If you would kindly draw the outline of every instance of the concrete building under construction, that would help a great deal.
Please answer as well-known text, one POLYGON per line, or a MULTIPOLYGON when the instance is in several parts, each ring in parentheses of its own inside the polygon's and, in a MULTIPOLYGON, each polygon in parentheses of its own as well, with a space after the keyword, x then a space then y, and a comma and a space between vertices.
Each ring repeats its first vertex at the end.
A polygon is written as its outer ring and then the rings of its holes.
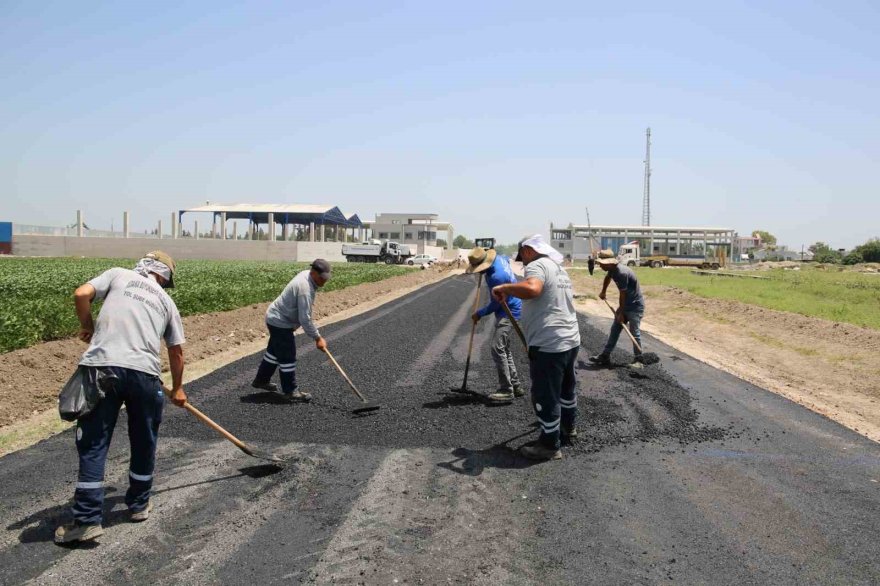
POLYGON ((597 252, 602 249, 610 249, 617 253, 621 245, 638 241, 641 257, 658 255, 695 258, 715 258, 722 249, 727 258, 732 258, 736 232, 729 228, 609 225, 581 225, 569 224, 563 228, 550 224, 552 244, 558 250, 569 260, 586 260, 593 251, 597 252))

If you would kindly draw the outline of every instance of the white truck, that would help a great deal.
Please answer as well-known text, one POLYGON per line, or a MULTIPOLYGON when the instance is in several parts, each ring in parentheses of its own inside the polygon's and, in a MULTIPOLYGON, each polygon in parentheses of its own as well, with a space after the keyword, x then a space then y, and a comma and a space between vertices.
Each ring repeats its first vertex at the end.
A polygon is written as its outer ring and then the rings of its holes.
POLYGON ((342 253, 348 262, 359 262, 370 263, 383 262, 386 264, 404 264, 413 254, 409 247, 392 241, 388 241, 382 242, 374 239, 373 241, 360 244, 343 244, 342 249, 342 253))
POLYGON ((638 243, 620 245, 617 258, 619 263, 630 267, 641 266, 647 266, 655 268, 659 268, 669 266, 683 266, 698 267, 704 269, 716 269, 720 268, 720 262, 716 259, 708 259, 704 257, 671 256, 663 255, 656 255, 645 257, 640 257, 640 248, 638 243))

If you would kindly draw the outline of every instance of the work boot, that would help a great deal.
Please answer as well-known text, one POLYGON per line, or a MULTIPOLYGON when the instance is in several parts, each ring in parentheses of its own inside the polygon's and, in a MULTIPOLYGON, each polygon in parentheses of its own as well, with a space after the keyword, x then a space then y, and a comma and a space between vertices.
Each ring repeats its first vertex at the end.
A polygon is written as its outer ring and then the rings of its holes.
POLYGON ((291 393, 282 393, 282 395, 288 402, 293 403, 306 403, 310 402, 312 398, 310 394, 303 392, 299 391, 295 391, 291 393))
POLYGON ((261 382, 254 380, 251 386, 254 388, 268 391, 272 392, 276 392, 279 390, 277 384, 272 382, 261 382))
POLYGON ((513 401, 514 397, 514 392, 499 391, 489 395, 487 399, 491 402, 496 403, 509 403, 513 401))
POLYGON ((522 386, 515 386, 513 389, 513 394, 515 398, 519 398, 524 396, 525 395, 525 391, 522 386))
POLYGON ((611 364, 610 355, 603 352, 603 353, 588 357, 590 361, 598 365, 607 366, 611 364))
POLYGON ((56 544, 89 541, 94 539, 103 535, 103 529, 101 524, 83 525, 79 525, 74 522, 60 526, 56 530, 54 536, 54 540, 56 544))
POLYGON ((547 461, 552 460, 557 460, 562 458, 562 452, 558 449, 548 448, 538 443, 533 445, 528 445, 522 446, 519 450, 520 454, 524 457, 531 460, 547 461))
POLYGON ((569 429, 562 427, 560 431, 561 441, 564 444, 570 445, 576 442, 578 435, 578 431, 576 427, 573 427, 569 429))
POLYGON ((143 509, 139 511, 131 511, 130 517, 130 521, 135 523, 142 522, 148 519, 152 509, 152 505, 151 501, 147 501, 147 506, 143 509))

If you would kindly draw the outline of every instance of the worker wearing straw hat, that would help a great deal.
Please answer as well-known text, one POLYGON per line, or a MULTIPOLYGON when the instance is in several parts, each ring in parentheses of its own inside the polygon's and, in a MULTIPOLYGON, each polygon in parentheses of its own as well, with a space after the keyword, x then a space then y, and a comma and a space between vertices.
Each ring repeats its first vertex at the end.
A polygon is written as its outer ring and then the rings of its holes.
POLYGON ((589 358, 592 362, 602 365, 610 365, 610 356, 616 345, 625 323, 628 324, 630 332, 639 345, 633 344, 634 362, 642 362, 640 324, 644 314, 645 305, 638 279, 634 272, 628 267, 620 265, 612 250, 606 249, 599 252, 597 263, 606 272, 599 298, 606 299, 606 293, 612 279, 619 290, 619 303, 607 342, 602 352, 589 358))
MULTIPOLYGON (((511 335, 513 325, 500 302, 490 297, 489 303, 475 312, 472 316, 474 323, 478 322, 481 318, 491 314, 495 314, 495 324, 491 352, 498 373, 499 385, 498 391, 488 396, 488 400, 497 403, 509 403, 516 397, 525 395, 516 367, 511 347, 511 335)), ((517 282, 508 258, 503 255, 498 255, 495 249, 485 249, 479 246, 472 249, 468 257, 469 264, 466 273, 483 273, 489 290, 498 285, 517 282)), ((511 296, 506 300, 514 319, 520 319, 522 303, 519 298, 511 296)))

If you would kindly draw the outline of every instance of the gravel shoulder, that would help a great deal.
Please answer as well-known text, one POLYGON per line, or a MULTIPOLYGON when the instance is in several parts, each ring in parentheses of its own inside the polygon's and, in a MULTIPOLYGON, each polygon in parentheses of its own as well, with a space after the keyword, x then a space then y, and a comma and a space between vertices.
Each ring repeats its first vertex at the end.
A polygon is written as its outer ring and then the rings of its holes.
MULTIPOLYGON (((704 298, 670 287, 648 286, 644 288, 647 306, 643 329, 665 343, 708 364, 789 399, 837 422, 875 441, 880 441, 880 364, 877 359, 880 348, 880 331, 750 305, 734 301, 704 298)), ((575 288, 580 295, 577 301, 578 311, 606 319, 611 315, 609 309, 595 298, 600 284, 579 271, 572 271, 575 288)))

